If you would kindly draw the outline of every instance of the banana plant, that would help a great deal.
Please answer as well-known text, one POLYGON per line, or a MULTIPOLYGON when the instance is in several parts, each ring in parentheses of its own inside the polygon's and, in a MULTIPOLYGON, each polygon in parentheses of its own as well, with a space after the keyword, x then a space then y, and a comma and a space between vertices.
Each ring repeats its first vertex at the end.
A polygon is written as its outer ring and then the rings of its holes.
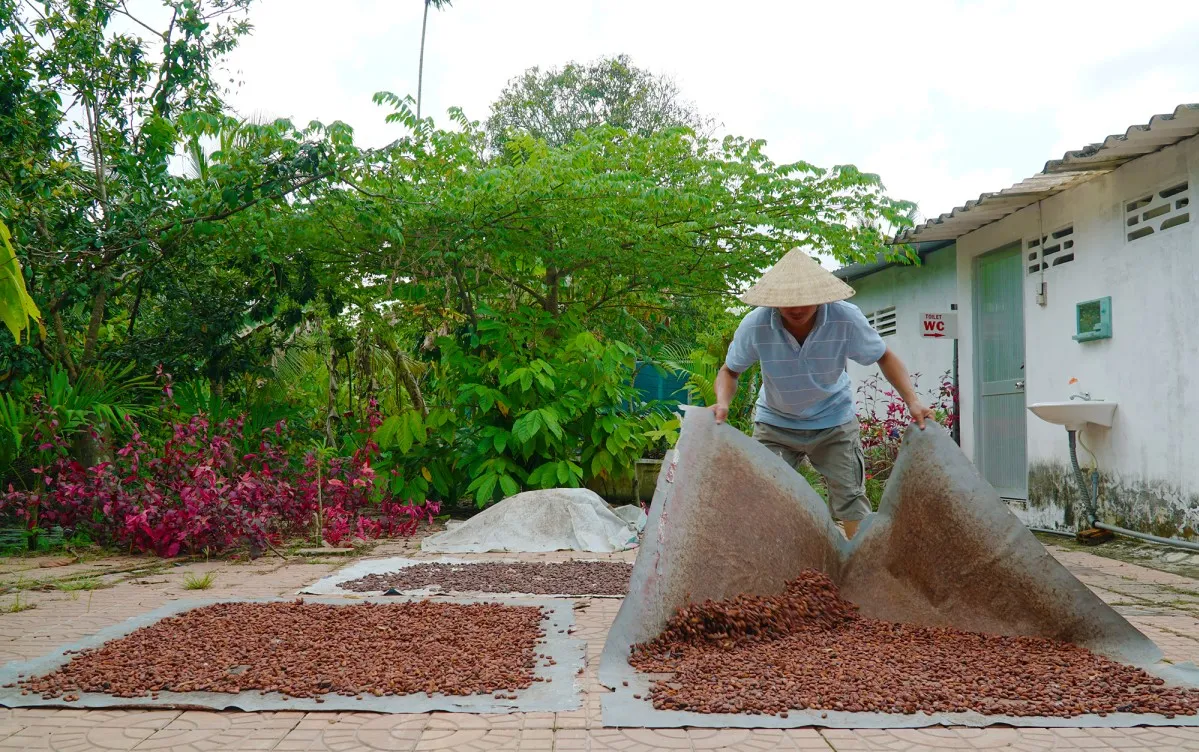
POLYGON ((6 225, 0 221, 0 318, 11 333, 15 341, 20 343, 22 332, 30 328, 30 321, 35 322, 45 335, 39 310, 27 291, 20 263, 11 242, 11 235, 6 225))

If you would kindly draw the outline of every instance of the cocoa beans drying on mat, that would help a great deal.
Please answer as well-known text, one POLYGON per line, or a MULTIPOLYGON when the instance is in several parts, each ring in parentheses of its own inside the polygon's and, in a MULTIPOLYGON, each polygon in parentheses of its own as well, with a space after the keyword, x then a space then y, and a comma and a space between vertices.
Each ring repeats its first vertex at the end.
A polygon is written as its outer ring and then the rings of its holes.
POLYGON ((184 692, 203 691, 235 693, 248 690, 279 693, 298 698, 317 698, 330 693, 351 697, 437 693, 460 695, 509 693, 532 686, 537 660, 535 645, 544 634, 542 610, 538 607, 424 602, 385 604, 326 605, 298 601, 283 603, 229 603, 206 606, 169 617, 95 649, 80 651, 65 665, 46 676, 22 680, 22 690, 48 698, 77 699, 78 692, 99 692, 125 698, 146 696, 163 691, 184 692))
POLYGON ((1075 645, 1041 638, 998 636, 938 627, 922 627, 863 618, 823 573, 809 569, 787 585, 784 594, 769 597, 743 596, 720 602, 709 601, 679 609, 659 638, 634 647, 629 663, 643 672, 674 674, 670 679, 654 681, 649 697, 655 708, 710 713, 784 714, 793 709, 900 713, 977 712, 990 715, 1067 717, 1120 712, 1194 715, 1199 707, 1199 690, 1167 687, 1160 678, 1100 656, 1075 645))
POLYGON ((398 591, 422 589, 436 586, 446 592, 475 592, 580 595, 623 595, 627 593, 632 567, 629 563, 611 561, 566 561, 560 562, 487 562, 464 564, 426 563, 402 568, 394 572, 369 575, 339 584, 339 588, 359 592, 385 591, 393 588, 398 591))

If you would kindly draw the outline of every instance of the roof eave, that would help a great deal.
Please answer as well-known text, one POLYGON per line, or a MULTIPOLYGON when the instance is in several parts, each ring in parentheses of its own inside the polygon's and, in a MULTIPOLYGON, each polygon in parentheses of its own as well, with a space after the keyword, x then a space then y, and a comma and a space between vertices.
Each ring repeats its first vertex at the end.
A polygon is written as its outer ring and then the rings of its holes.
POLYGON ((1126 163, 1199 135, 1199 104, 1181 104, 1171 113, 1152 116, 1147 125, 1133 125, 1122 134, 1109 136, 1104 141, 1065 153, 1061 159, 1047 161, 1042 172, 1001 191, 983 194, 976 200, 970 201, 917 227, 907 229, 890 241, 891 245, 923 241, 954 240, 1033 204, 1114 170, 1126 163))

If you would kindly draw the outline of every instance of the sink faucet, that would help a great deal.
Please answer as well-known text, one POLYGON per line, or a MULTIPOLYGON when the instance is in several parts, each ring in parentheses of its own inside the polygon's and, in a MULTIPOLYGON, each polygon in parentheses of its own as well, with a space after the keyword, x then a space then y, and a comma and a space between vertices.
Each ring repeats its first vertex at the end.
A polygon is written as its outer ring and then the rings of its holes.
POLYGON ((1091 396, 1089 392, 1080 392, 1070 396, 1070 400, 1080 399, 1084 401, 1091 401, 1091 396))

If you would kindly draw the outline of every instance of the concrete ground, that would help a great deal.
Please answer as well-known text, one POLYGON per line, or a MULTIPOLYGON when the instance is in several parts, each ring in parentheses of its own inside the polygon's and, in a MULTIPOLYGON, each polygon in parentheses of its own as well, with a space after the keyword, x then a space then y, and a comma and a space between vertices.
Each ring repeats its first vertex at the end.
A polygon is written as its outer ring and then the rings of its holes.
MULTIPOLYGON (((602 693, 594 672, 606 633, 620 604, 617 599, 591 599, 588 607, 577 610, 577 636, 588 641, 583 707, 573 712, 499 715, 448 714, 390 715, 359 713, 144 711, 96 711, 69 709, 0 709, 0 749, 111 750, 611 750, 622 752, 656 749, 707 750, 1040 750, 1061 749, 1138 750, 1199 749, 1199 729, 968 729, 880 730, 604 729, 599 711, 602 693)), ((288 596, 347 563, 346 558, 295 558, 285 561, 273 556, 252 562, 199 562, 174 565, 143 557, 112 557, 74 562, 63 557, 0 560, 0 663, 37 657, 101 629, 179 598, 288 596), (213 573, 212 588, 200 592, 185 590, 185 579, 213 573)), ((1050 544, 1052 552, 1083 581, 1154 640, 1173 661, 1199 661, 1199 579, 1050 544)), ((413 540, 377 546, 370 556, 417 555, 413 540)), ((566 554, 528 555, 531 560, 557 560, 566 554)), ((632 552, 613 557, 632 560, 632 552)))

